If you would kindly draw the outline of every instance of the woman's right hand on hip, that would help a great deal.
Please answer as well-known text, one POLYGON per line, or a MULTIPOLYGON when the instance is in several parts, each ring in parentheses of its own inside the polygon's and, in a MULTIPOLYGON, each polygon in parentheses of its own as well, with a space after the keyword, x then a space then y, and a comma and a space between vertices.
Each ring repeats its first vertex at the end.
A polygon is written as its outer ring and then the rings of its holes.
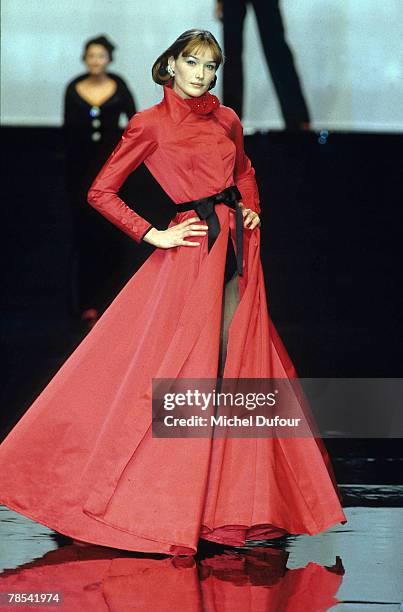
POLYGON ((202 221, 197 217, 193 217, 173 226, 169 227, 165 230, 158 230, 155 228, 150 229, 144 237, 143 240, 156 247, 166 249, 178 246, 199 246, 200 242, 185 240, 191 236, 205 236, 208 229, 208 225, 198 225, 202 221))

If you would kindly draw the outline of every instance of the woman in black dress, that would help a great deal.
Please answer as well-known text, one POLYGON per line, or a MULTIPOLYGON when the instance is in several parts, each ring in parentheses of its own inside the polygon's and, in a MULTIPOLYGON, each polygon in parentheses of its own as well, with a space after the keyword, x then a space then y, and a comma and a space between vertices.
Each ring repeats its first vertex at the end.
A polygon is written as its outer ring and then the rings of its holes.
POLYGON ((125 257, 126 243, 118 231, 86 203, 86 197, 89 187, 120 138, 119 120, 123 113, 128 120, 136 111, 134 99, 124 80, 119 76, 108 71, 108 67, 113 58, 114 46, 104 35, 90 40, 85 44, 82 58, 87 68, 87 72, 76 77, 66 87, 64 98, 64 126, 67 168, 67 182, 73 222, 72 277, 72 312, 80 315, 90 328, 96 321, 99 311, 103 310, 112 296, 119 290, 124 269, 123 261, 125 257))

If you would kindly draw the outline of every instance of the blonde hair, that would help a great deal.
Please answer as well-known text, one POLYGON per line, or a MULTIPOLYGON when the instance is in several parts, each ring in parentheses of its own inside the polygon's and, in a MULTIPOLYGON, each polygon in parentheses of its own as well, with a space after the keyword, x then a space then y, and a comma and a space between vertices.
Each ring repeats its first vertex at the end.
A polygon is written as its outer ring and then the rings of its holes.
MULTIPOLYGON (((216 63, 216 69, 224 62, 224 56, 221 48, 218 42, 211 32, 205 30, 191 29, 181 34, 171 46, 167 49, 157 58, 152 67, 152 77, 155 82, 161 85, 165 85, 172 81, 173 77, 168 74, 167 67, 169 57, 177 58, 181 53, 184 58, 190 55, 197 49, 206 47, 210 49, 213 55, 213 59, 216 63)), ((216 83, 216 76, 210 85, 209 89, 213 88, 216 83)))

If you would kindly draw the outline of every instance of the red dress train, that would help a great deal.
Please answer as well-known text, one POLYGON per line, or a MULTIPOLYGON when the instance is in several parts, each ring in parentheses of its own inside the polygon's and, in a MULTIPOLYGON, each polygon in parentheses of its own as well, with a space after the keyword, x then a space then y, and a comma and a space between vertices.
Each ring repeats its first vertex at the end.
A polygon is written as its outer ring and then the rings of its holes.
MULTIPOLYGON (((326 450, 316 438, 172 438, 151 437, 151 378, 216 378, 218 362, 224 273, 228 237, 235 238, 235 212, 221 203, 215 206, 222 230, 209 253, 206 237, 187 238, 202 242, 200 246, 156 249, 125 286, 0 446, 0 502, 12 509, 73 538, 120 549, 171 554, 194 554, 199 538, 232 545, 242 545, 248 540, 273 538, 285 534, 315 534, 345 519, 326 450)), ((133 117, 121 140, 88 192, 90 204, 138 242, 151 225, 124 204, 117 194, 127 175, 143 161, 175 203, 185 202, 217 193, 235 183, 240 190, 245 206, 259 212, 259 200, 253 169, 243 149, 242 127, 234 111, 222 105, 205 115, 196 114, 172 89, 165 87, 163 101, 133 117)), ((240 301, 230 325, 224 378, 294 378, 297 374, 268 314, 260 252, 260 230, 244 230, 244 275, 239 278, 240 301)), ((178 213, 170 225, 196 215, 192 212, 178 213)))

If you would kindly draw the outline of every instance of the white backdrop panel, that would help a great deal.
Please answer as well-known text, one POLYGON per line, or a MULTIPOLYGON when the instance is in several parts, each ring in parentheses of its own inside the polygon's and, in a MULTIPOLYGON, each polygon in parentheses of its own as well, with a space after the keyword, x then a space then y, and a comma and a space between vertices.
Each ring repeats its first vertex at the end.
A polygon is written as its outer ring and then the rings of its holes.
MULTIPOLYGON (((60 125, 62 118, 62 100, 65 84, 84 69, 80 59, 83 41, 104 32, 118 45, 115 61, 110 68, 128 80, 140 109, 150 106, 161 99, 161 88, 151 81, 150 68, 155 58, 183 31, 192 27, 210 29, 222 43, 221 24, 213 18, 213 0, 201 0, 192 3, 181 0, 48 0, 2 0, 2 73, 1 117, 3 125, 60 125)), ((373 131, 403 131, 403 57, 401 41, 403 10, 403 0, 282 0, 282 9, 287 28, 287 36, 294 53, 315 128, 373 131)), ((246 78, 245 123, 247 129, 281 128, 283 124, 276 96, 263 58, 253 10, 249 7, 245 29, 246 78)), ((222 94, 219 85, 215 93, 222 94)))

